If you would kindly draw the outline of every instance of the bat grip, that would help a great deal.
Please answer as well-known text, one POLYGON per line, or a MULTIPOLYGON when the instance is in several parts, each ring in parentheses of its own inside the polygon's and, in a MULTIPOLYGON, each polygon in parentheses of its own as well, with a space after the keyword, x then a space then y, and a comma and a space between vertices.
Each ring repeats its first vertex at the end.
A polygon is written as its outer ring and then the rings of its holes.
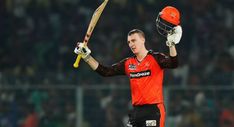
POLYGON ((77 55, 77 57, 75 63, 73 65, 74 68, 78 68, 79 66, 80 61, 81 59, 81 55, 77 55))
MULTIPOLYGON (((73 65, 74 68, 78 68, 79 66, 80 61, 81 59, 81 55, 80 54, 78 55, 77 56, 75 63, 73 65)), ((88 40, 90 36, 89 34, 86 34, 84 42, 85 45, 87 45, 88 40)))

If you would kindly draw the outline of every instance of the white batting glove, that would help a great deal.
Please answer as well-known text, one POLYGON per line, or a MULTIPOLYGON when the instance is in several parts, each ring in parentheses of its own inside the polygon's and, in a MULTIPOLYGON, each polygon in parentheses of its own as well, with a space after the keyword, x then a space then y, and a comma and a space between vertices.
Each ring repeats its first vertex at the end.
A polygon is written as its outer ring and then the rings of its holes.
POLYGON ((167 38, 166 45, 170 47, 174 45, 179 43, 181 39, 182 35, 182 28, 179 24, 178 26, 174 27, 171 32, 167 35, 167 38))
POLYGON ((84 60, 85 61, 87 62, 90 57, 91 50, 86 46, 83 44, 85 43, 79 42, 78 41, 77 46, 74 50, 74 54, 75 53, 79 55, 81 55, 81 56, 84 60))

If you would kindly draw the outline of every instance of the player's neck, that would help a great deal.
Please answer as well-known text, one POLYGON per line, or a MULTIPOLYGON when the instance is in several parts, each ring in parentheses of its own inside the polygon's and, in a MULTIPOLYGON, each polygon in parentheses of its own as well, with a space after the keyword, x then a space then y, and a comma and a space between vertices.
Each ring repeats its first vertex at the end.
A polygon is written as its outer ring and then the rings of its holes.
POLYGON ((136 55, 138 61, 142 61, 148 53, 148 52, 149 51, 144 48, 142 51, 137 54, 136 55))

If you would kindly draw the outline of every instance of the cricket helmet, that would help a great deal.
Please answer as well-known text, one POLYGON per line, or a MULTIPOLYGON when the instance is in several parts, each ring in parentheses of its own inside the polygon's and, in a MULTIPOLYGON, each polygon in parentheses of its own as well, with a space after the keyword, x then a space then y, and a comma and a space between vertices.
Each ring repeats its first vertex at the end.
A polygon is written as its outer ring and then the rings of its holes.
POLYGON ((160 13, 158 15, 156 21, 156 26, 158 31, 161 35, 166 36, 168 35, 168 33, 172 32, 173 27, 174 27, 180 24, 180 12, 174 7, 170 6, 166 6, 166 7, 162 9, 160 13))

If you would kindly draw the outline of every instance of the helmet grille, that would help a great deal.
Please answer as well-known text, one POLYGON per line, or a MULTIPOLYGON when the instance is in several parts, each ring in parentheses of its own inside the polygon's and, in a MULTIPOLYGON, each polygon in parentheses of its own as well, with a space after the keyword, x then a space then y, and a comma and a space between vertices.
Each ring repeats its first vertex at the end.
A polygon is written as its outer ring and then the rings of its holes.
POLYGON ((175 25, 168 22, 164 20, 160 17, 160 13, 157 17, 156 22, 156 26, 159 33, 164 36, 167 37, 168 34, 172 32, 172 30, 175 25))

